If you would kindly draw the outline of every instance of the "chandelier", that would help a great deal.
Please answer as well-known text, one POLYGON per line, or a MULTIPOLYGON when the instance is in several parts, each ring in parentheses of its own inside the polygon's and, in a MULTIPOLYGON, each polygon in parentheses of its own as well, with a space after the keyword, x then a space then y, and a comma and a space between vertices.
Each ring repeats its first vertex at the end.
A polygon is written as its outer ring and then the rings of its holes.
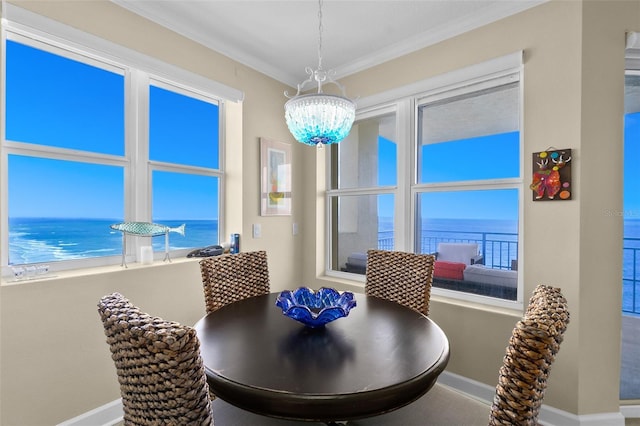
POLYGON ((315 71, 308 67, 304 71, 309 75, 308 79, 297 85, 297 94, 291 98, 286 91, 285 96, 290 98, 285 104, 285 116, 287 125, 291 133, 297 141, 308 145, 321 147, 327 144, 338 143, 348 135, 355 117, 355 102, 347 98, 344 87, 333 78, 335 74, 334 70, 325 71, 322 67, 322 0, 319 0, 319 10, 318 67, 315 71), (334 84, 341 90, 342 96, 327 94, 323 93, 322 86, 326 84, 334 84), (318 89, 317 94, 300 94, 306 84, 316 81, 318 89))

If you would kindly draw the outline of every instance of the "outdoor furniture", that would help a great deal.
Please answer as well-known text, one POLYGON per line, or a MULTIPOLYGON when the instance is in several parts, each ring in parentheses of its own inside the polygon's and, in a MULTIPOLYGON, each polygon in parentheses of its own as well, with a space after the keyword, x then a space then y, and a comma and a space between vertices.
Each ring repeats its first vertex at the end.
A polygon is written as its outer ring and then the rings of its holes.
POLYGON ((367 295, 378 297, 399 303, 425 315, 429 314, 429 305, 435 257, 431 255, 379 250, 368 250, 365 291, 367 295))
POLYGON ((268 416, 298 420, 330 422, 361 418, 380 414, 411 403, 430 390, 448 363, 449 346, 447 337, 437 324, 422 314, 397 303, 377 297, 355 294, 356 305, 347 316, 336 320, 319 329, 311 329, 284 315, 275 303, 279 293, 272 293, 229 304, 205 316, 195 326, 201 345, 201 352, 210 388, 217 397, 245 410, 268 416))
POLYGON ((435 254, 437 261, 445 261, 462 263, 466 265, 479 264, 483 262, 483 257, 479 253, 478 243, 447 243, 443 242, 438 244, 436 253, 435 254))
POLYGON ((439 243, 438 248, 434 270, 434 278, 433 287, 464 292, 509 300, 517 300, 517 271, 513 270, 494 268, 484 265, 483 255, 478 254, 478 243, 439 243))
POLYGON ((210 313, 228 304, 251 297, 270 293, 270 288, 267 255, 265 251, 256 251, 234 254, 228 254, 206 258, 199 262, 201 271, 205 300, 206 312, 210 313))
POLYGON ((569 321, 566 299, 562 295, 560 289, 547 286, 538 286, 534 292, 524 316, 515 326, 504 356, 492 405, 484 404, 475 399, 438 384, 427 394, 415 402, 395 411, 375 417, 349 422, 349 426, 423 425, 487 425, 487 420, 490 426, 533 426, 538 424, 537 420, 547 384, 550 368, 557 354, 569 321))
POLYGON ((366 272, 367 253, 359 252, 354 252, 349 255, 345 264, 344 271, 352 273, 362 274, 363 276, 366 272))
POLYGON ((515 289, 517 286, 517 279, 518 275, 517 271, 505 269, 496 269, 487 267, 483 265, 470 265, 464 269, 463 274, 464 280, 496 285, 497 286, 511 287, 515 289))
POLYGON ((236 425, 287 426, 310 424, 269 418, 244 411, 221 400, 211 401, 196 333, 193 328, 152 316, 142 312, 118 292, 102 297, 98 304, 98 311, 101 317, 114 362, 121 391, 125 426, 189 425, 214 426, 214 413, 217 424, 228 426, 236 425))

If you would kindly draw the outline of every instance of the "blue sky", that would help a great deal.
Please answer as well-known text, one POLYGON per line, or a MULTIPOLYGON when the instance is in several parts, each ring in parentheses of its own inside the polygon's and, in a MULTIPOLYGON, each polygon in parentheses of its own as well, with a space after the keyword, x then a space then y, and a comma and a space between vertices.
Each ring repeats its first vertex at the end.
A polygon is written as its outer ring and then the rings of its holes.
MULTIPOLYGON (((101 153, 124 155, 124 77, 119 74, 88 66, 7 40, 8 67, 7 72, 7 139, 27 142, 36 142, 73 149, 81 148, 101 153), (31 66, 34 62, 47 64, 47 66, 31 66)), ((58 217, 121 217, 123 213, 123 173, 120 167, 94 165, 12 156, 10 160, 10 215, 16 217, 37 215, 42 205, 47 205, 47 215, 58 217), (81 198, 81 203, 70 202, 81 198)), ((217 151, 208 150, 212 139, 218 135, 217 106, 152 86, 150 93, 150 141, 152 159, 208 167, 217 167, 219 160, 217 151)), ((420 173, 422 182, 435 182, 516 176, 520 153, 513 141, 517 133, 506 134, 424 146, 420 173)), ((153 209, 160 218, 211 219, 211 211, 217 211, 217 198, 206 202, 204 209, 200 195, 217 191, 216 178, 171 175, 155 173, 160 188, 154 196, 153 209)), ((517 218, 517 208, 496 209, 495 206, 513 206, 513 195, 506 190, 479 194, 434 194, 424 197, 424 208, 429 217, 517 218)), ((625 160, 624 211, 640 219, 640 132, 640 112, 625 116, 625 160)), ((379 148, 379 185, 395 185, 397 172, 395 144, 382 138, 379 148)), ((390 203, 381 203, 379 214, 384 217, 393 215, 390 203)), ((525 177, 526 189, 531 177, 525 177)))
MULTIPOLYGON (((90 66, 7 40, 7 90, 6 135, 9 140, 122 156, 125 149, 125 124, 124 75, 90 66)), ((11 155, 9 161, 9 205, 11 217, 36 217, 45 215, 51 217, 120 218, 124 216, 124 172, 122 167, 11 155)), ((214 168, 219 167, 219 152, 211 147, 218 144, 218 105, 156 87, 150 86, 150 159, 158 161, 214 168)), ((218 179, 213 177, 162 173, 154 173, 153 217, 189 219, 216 219, 218 211, 218 179)))
POLYGON ((632 219, 640 219, 640 166, 640 134, 640 112, 625 115, 625 123, 624 178, 624 211, 627 212, 625 218, 632 219))

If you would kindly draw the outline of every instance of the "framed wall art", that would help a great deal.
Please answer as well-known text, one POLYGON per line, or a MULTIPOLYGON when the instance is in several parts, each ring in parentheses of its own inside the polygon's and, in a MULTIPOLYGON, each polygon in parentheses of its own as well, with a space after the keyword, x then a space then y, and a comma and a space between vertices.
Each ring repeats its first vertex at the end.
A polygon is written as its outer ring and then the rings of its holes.
POLYGON ((533 153, 532 160, 532 166, 533 172, 532 181, 530 188, 533 192, 533 201, 543 201, 570 200, 572 193, 571 164, 571 149, 561 149, 549 148, 545 151, 533 153))
POLYGON ((291 215, 291 145, 265 138, 260 138, 261 166, 261 216, 291 215))

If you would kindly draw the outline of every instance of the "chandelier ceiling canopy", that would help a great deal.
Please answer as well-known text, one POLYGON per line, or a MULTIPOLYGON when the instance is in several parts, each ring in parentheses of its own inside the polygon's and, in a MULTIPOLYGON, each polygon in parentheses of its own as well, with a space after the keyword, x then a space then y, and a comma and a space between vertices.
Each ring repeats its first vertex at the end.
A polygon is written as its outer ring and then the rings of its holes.
POLYGON ((304 71, 309 75, 308 79, 297 85, 297 94, 291 98, 286 91, 284 95, 290 98, 285 104, 285 118, 289 130, 297 141, 308 145, 321 147, 328 144, 338 143, 348 135, 355 118, 356 103, 345 96, 345 88, 332 77, 336 74, 334 70, 325 71, 322 67, 322 0, 319 0, 319 10, 318 67, 315 71, 308 67, 304 71), (340 89, 342 96, 323 93, 322 84, 334 84, 340 89), (307 84, 313 82, 317 83, 317 93, 309 94, 301 94, 307 84))

